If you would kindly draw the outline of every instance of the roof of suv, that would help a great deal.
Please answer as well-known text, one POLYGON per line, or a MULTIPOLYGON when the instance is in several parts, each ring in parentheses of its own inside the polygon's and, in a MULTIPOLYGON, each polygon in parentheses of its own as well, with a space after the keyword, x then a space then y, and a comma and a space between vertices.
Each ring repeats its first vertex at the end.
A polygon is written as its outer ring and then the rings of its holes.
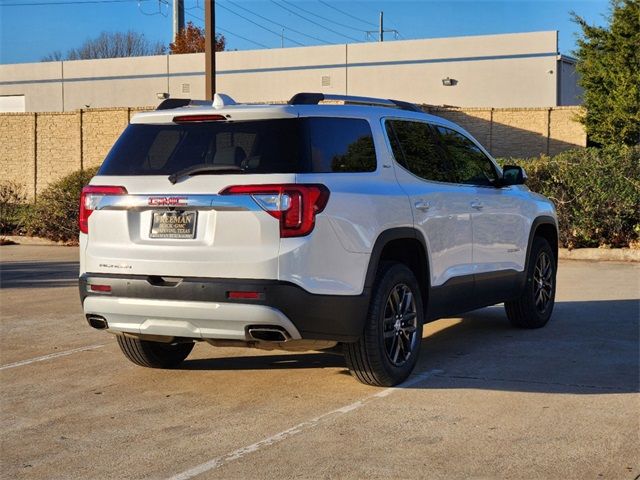
POLYGON ((416 105, 402 101, 363 97, 321 94, 317 93, 301 93, 296 95, 286 104, 238 104, 229 96, 222 94, 216 94, 213 102, 187 99, 172 99, 163 101, 155 111, 138 113, 132 118, 131 123, 141 124, 173 123, 175 117, 182 116, 209 115, 219 115, 231 120, 258 120, 278 118, 291 118, 313 116, 351 117, 377 119, 383 117, 392 116, 397 118, 418 119, 453 127, 460 131, 460 127, 443 118, 425 113, 416 105), (323 100, 333 102, 322 104, 323 100))

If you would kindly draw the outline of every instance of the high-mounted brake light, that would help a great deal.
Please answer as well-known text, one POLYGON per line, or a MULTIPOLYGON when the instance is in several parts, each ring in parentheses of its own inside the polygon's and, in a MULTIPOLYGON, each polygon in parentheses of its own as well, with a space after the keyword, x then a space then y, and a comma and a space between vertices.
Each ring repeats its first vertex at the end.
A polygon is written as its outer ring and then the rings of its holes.
POLYGON ((228 187, 221 191, 220 195, 251 195, 258 205, 269 214, 280 221, 280 238, 306 236, 313 231, 315 224, 315 216, 323 211, 329 199, 330 192, 326 186, 319 184, 278 184, 274 185, 241 185, 228 187))
POLYGON ((104 196, 117 195, 126 195, 127 191, 124 187, 118 186, 100 186, 88 185, 83 188, 80 199, 79 214, 79 228, 82 233, 88 233, 88 218, 98 205, 100 201, 104 196))
POLYGON ((219 121, 228 120, 224 115, 216 114, 202 114, 200 115, 185 115, 177 116, 173 117, 173 122, 176 123, 201 122, 219 121))

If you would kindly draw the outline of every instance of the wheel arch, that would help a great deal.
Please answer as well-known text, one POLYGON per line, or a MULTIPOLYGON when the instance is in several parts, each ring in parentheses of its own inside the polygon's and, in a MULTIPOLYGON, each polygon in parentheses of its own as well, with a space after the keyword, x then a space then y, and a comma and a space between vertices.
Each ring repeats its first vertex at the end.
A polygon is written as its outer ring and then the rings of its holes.
POLYGON ((540 236, 546 239, 549 243, 554 254, 556 265, 558 261, 558 253, 559 243, 557 222, 552 216, 540 216, 535 219, 532 224, 529 235, 526 260, 525 271, 528 271, 531 249, 535 237, 540 236))
POLYGON ((365 280, 365 289, 372 289, 379 265, 384 261, 399 261, 412 270, 418 282, 425 305, 427 301, 430 287, 429 257, 426 243, 422 235, 415 228, 407 227, 399 227, 383 231, 377 238, 371 253, 365 280))

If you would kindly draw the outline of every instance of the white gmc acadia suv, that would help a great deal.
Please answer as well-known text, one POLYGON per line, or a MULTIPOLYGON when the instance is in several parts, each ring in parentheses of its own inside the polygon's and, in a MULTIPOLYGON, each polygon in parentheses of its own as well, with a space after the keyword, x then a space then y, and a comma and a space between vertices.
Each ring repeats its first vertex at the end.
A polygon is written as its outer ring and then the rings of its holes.
POLYGON ((554 304, 558 238, 554 204, 524 187, 525 174, 519 166, 500 167, 476 140, 454 123, 426 114, 414 105, 399 101, 301 92, 284 105, 242 105, 225 95, 216 95, 213 103, 174 99, 164 101, 156 111, 137 114, 108 154, 98 173, 83 191, 80 203, 80 295, 89 325, 114 333, 125 356, 140 366, 174 368, 187 358, 196 340, 219 346, 249 346, 272 349, 326 349, 341 343, 349 370, 366 384, 388 386, 404 381, 417 363, 424 322, 503 302, 509 319, 517 327, 538 328, 548 323, 554 304))

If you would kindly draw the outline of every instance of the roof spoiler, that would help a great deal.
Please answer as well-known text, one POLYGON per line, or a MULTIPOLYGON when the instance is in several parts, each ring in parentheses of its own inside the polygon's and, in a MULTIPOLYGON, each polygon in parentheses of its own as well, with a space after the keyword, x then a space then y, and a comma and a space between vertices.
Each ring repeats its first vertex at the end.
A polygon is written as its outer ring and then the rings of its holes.
POLYGON ((229 96, 225 94, 220 94, 216 93, 212 101, 202 100, 196 100, 180 98, 174 98, 176 99, 169 98, 162 101, 155 110, 165 110, 183 107, 191 105, 194 106, 208 106, 217 109, 232 105, 236 105, 236 102, 229 96))
POLYGON ((343 95, 303 92, 295 95, 287 102, 291 105, 316 105, 324 100, 335 101, 342 101, 346 104, 359 105, 380 106, 394 108, 422 113, 424 111, 420 107, 412 103, 390 99, 385 99, 370 97, 343 95))

